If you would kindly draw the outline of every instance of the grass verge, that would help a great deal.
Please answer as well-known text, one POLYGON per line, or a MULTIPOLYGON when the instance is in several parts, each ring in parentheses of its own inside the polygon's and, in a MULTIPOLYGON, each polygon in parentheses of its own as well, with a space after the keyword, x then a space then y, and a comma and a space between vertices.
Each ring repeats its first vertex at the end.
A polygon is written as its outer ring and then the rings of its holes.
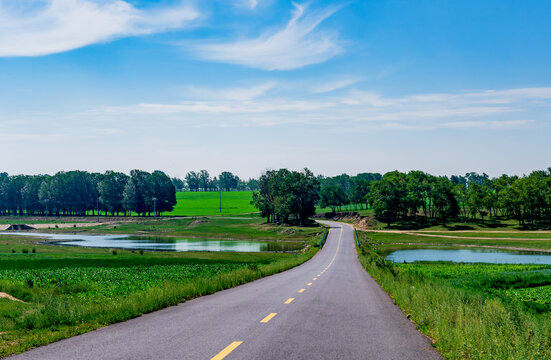
POLYGON ((378 282, 410 319, 416 323, 418 329, 433 339, 435 347, 448 359, 551 359, 551 324, 548 311, 539 311, 514 298, 499 296, 479 289, 459 287, 445 279, 402 268, 382 258, 376 250, 374 244, 365 233, 360 233, 358 254, 362 265, 378 282))

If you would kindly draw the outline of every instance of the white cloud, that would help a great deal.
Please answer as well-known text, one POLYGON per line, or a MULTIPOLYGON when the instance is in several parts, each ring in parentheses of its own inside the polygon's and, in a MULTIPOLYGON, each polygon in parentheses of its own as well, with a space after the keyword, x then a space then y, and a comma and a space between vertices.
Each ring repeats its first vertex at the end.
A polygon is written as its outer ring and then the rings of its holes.
POLYGON ((113 39, 128 36, 149 34, 184 27, 200 16, 198 12, 189 6, 181 5, 168 8, 141 10, 122 0, 106 1, 80 0, 17 0, 15 5, 8 0, 0 0, 0 56, 37 56, 62 52, 113 39))
POLYGON ((344 51, 336 34, 318 31, 318 26, 326 19, 335 13, 340 8, 334 7, 319 11, 310 11, 307 6, 294 3, 295 8, 292 17, 283 29, 275 32, 266 32, 256 38, 244 39, 226 42, 203 44, 191 48, 199 58, 213 61, 229 63, 267 70, 290 70, 326 61, 344 51))
MULTIPOLYGON (((93 110, 89 114, 100 117, 111 116, 118 119, 126 117, 130 119, 152 118, 198 126, 273 126, 285 124, 310 124, 318 126, 346 128, 347 127, 377 129, 423 130, 434 129, 483 128, 500 129, 529 126, 536 121, 546 121, 541 115, 542 107, 551 106, 551 101, 547 99, 542 100, 541 95, 547 93, 548 88, 516 89, 492 92, 494 96, 484 95, 485 99, 481 102, 480 97, 488 92, 484 91, 472 93, 432 95, 428 94, 408 95, 397 97, 385 97, 375 93, 352 90, 345 96, 337 96, 325 93, 316 94, 313 98, 307 94, 293 93, 273 94, 276 83, 268 82, 246 88, 217 90, 197 89, 192 95, 201 99, 189 99, 176 103, 142 103, 128 106, 108 107, 93 110), (509 98, 507 103, 497 102, 505 93, 509 98), (522 114, 524 120, 518 120, 518 114, 522 114), (531 120, 528 116, 535 116, 531 120)), ((276 87, 284 87, 279 82, 276 87)))

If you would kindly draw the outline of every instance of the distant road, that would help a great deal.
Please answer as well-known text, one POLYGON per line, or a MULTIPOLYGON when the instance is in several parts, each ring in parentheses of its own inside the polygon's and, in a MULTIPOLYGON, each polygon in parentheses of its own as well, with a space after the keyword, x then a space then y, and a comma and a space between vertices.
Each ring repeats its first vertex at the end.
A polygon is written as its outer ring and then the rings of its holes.
POLYGON ((340 223, 324 222, 332 225, 326 245, 314 258, 299 267, 234 288, 192 300, 182 304, 39 348, 11 358, 15 360, 32 359, 48 360, 73 359, 85 360, 112 359, 216 359, 348 359, 440 359, 440 355, 431 346, 430 341, 417 331, 414 326, 361 266, 356 256, 352 226, 340 223))

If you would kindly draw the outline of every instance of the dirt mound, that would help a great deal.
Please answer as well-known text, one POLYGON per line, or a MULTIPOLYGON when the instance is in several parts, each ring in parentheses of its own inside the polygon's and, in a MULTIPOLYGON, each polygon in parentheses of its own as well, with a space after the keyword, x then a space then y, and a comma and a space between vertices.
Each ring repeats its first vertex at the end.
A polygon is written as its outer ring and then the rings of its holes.
POLYGON ((289 235, 295 234, 297 231, 295 229, 291 228, 287 228, 282 230, 278 233, 280 234, 289 235))
POLYGON ((209 221, 205 219, 198 219, 193 221, 187 226, 193 226, 204 223, 208 223, 209 221))
POLYGON ((329 213, 317 214, 313 217, 337 221, 342 221, 354 224, 357 228, 361 230, 365 230, 376 227, 378 223, 374 215, 363 216, 356 212, 340 212, 336 213, 329 213))
POLYGON ((13 231, 28 230, 32 230, 36 228, 23 224, 12 224, 5 230, 9 231, 13 231))

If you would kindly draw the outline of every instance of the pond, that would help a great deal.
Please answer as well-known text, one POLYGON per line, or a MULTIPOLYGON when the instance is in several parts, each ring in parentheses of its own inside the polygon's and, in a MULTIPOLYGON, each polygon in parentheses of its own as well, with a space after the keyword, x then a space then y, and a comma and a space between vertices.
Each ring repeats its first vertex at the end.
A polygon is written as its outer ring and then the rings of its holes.
POLYGON ((39 237, 50 240, 48 244, 100 248, 114 248, 134 250, 175 251, 179 252, 192 251, 209 251, 218 252, 222 251, 243 252, 259 252, 292 251, 303 249, 303 244, 299 242, 253 241, 239 240, 201 239, 173 237, 122 235, 94 235, 72 234, 27 233, 0 233, 4 235, 15 235, 39 237))
POLYGON ((458 249, 416 248, 418 249, 408 249, 392 251, 385 256, 386 259, 395 262, 407 262, 409 263, 417 261, 444 261, 472 263, 476 262, 500 264, 551 264, 551 253, 521 251, 494 249, 480 248, 458 249))

